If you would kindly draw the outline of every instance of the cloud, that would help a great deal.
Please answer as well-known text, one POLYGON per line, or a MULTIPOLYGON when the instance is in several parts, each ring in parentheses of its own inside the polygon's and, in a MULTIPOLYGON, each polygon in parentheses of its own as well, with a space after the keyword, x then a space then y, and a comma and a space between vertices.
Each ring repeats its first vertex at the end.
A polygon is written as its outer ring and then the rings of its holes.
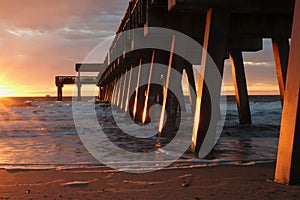
POLYGON ((99 17, 103 19, 103 15, 122 15, 128 2, 127 0, 116 0, 112 1, 106 0, 67 0, 58 2, 54 1, 44 1, 28 0, 24 1, 20 0, 12 0, 8 1, 1 1, 0 6, 0 17, 1 21, 8 25, 13 25, 17 27, 39 29, 43 30, 56 29, 65 26, 65 24, 71 23, 77 19, 83 19, 81 21, 86 22, 90 19, 94 19, 99 17))
MULTIPOLYGON (((10 0, 0 2, 0 66, 1 74, 5 75, 6 79, 13 83, 17 87, 28 89, 28 95, 40 91, 40 88, 48 88, 52 95, 53 93, 54 79, 54 75, 75 75, 74 64, 83 60, 95 46, 116 32, 128 4, 129 0, 66 0, 62 1, 30 0, 10 0), (31 91, 36 87, 36 91, 31 91)), ((260 83, 272 84, 276 82, 275 67, 272 70, 273 62, 274 64, 270 40, 264 40, 264 51, 253 53, 243 53, 244 57, 247 75, 247 79, 250 85, 260 83)), ((225 76, 225 80, 232 81, 230 71, 229 74, 225 76)))
POLYGON ((38 30, 30 29, 6 29, 7 32, 11 34, 19 37, 30 36, 41 36, 42 34, 42 32, 38 30))
POLYGON ((111 36, 115 34, 114 31, 110 30, 98 30, 90 29, 89 27, 85 27, 74 29, 72 29, 68 27, 65 27, 57 31, 58 36, 70 40, 78 40, 83 39, 92 40, 99 39, 103 39, 107 37, 111 36))
MULTIPOLYGON (((268 91, 274 94, 278 94, 278 86, 275 66, 272 49, 271 42, 270 40, 264 40, 263 44, 264 48, 262 51, 254 52, 243 52, 245 71, 248 90, 251 93, 261 91, 268 91)), ((230 88, 230 90, 234 90, 233 84, 231 68, 231 64, 229 60, 226 60, 225 64, 224 75, 224 84, 226 88, 230 88)))
POLYGON ((128 0, 88 0, 84 1, 80 0, 67 0, 58 2, 54 1, 18 0, 0 1, 0 67, 1 73, 6 77, 0 84, 11 84, 28 90, 27 94, 32 94, 40 91, 40 88, 50 88, 54 86, 54 75, 71 75, 75 74, 74 67, 75 63, 82 61, 95 46, 109 36, 114 34, 119 24, 125 10, 128 4, 128 0), (32 91, 34 87, 37 91, 32 91))
POLYGON ((253 62, 247 61, 249 62, 244 62, 245 67, 274 67, 275 65, 276 64, 272 61, 268 62, 253 62))

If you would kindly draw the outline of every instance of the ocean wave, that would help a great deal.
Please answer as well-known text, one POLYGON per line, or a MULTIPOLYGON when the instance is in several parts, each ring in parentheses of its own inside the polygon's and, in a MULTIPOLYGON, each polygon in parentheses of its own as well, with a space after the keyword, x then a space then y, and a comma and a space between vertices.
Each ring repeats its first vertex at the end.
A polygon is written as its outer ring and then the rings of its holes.
MULTIPOLYGON (((5 110, 2 102, 0 110, 0 140, 1 146, 0 155, 2 159, 0 163, 0 167, 15 169, 20 168, 41 168, 39 169, 52 168, 57 169, 70 168, 102 167, 89 153, 81 143, 77 134, 74 124, 72 112, 72 101, 65 102, 47 101, 39 99, 30 98, 29 100, 22 98, 6 104, 5 110), (9 157, 10 154, 14 156, 9 157)), ((239 126, 237 107, 234 101, 228 101, 226 120, 222 135, 215 148, 214 155, 210 159, 204 160, 197 160, 193 154, 186 153, 172 165, 167 168, 192 167, 200 167, 229 164, 244 165, 262 162, 270 162, 275 159, 278 137, 281 112, 281 105, 280 101, 276 101, 268 102, 264 99, 252 101, 250 96, 251 103, 250 103, 253 125, 239 126)), ((102 128, 111 133, 113 138, 124 145, 132 145, 134 141, 128 141, 120 136, 116 130, 117 126, 107 123, 112 116, 107 114, 107 109, 111 108, 106 104, 95 105, 97 115, 100 116, 104 123, 102 128)), ((85 110, 85 106, 91 102, 82 102, 79 106, 80 109, 85 110)), ((187 110, 190 111, 190 105, 187 103, 187 110)), ((114 113, 117 116, 122 117, 122 114, 114 113)), ((124 165, 124 169, 126 169, 126 163, 119 163, 124 165)), ((105 148, 107 144, 100 144, 105 148)), ((107 155, 118 157, 119 155, 107 155)), ((141 146, 138 148, 149 148, 141 146)), ((128 129, 133 129, 128 125, 128 129)), ((136 145, 146 145, 144 143, 136 145)))
MULTIPOLYGON (((29 170, 73 170, 71 169, 81 170, 81 172, 90 172, 90 170, 97 171, 104 173, 116 172, 120 170, 110 168, 109 165, 118 166, 122 171, 126 171, 130 173, 130 171, 134 172, 143 171, 151 171, 159 169, 162 170, 180 169, 195 168, 207 167, 216 166, 233 165, 238 166, 246 166, 265 163, 275 163, 275 159, 254 159, 232 160, 214 160, 192 159, 180 159, 175 161, 170 165, 161 169, 158 167, 165 161, 150 162, 146 163, 137 161, 136 163, 125 163, 121 162, 117 163, 109 163, 106 165, 99 163, 86 163, 54 164, 50 163, 38 164, 31 163, 25 164, 12 164, 6 163, 0 164, 0 168, 5 169, 12 173, 17 172, 29 170), (151 166, 157 166, 155 167, 149 167, 151 166)), ((164 162, 169 162, 168 160, 164 162)))

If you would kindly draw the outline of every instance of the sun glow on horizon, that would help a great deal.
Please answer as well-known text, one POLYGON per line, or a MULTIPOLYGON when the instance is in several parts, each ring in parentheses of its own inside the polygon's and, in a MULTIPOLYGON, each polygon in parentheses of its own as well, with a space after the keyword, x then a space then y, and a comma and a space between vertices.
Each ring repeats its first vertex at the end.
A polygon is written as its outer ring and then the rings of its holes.
POLYGON ((0 97, 9 97, 15 94, 15 91, 13 89, 6 87, 8 86, 2 85, 0 83, 0 97))
MULTIPOLYGON (((6 76, 2 75, 2 77, 0 74, 0 98, 11 97, 43 97, 47 95, 56 96, 57 92, 57 88, 54 86, 52 87, 46 86, 40 85, 42 86, 35 86, 20 84, 17 81, 10 79, 6 76)), ((66 85, 64 88, 64 96, 72 96, 74 89, 73 85, 66 85)))

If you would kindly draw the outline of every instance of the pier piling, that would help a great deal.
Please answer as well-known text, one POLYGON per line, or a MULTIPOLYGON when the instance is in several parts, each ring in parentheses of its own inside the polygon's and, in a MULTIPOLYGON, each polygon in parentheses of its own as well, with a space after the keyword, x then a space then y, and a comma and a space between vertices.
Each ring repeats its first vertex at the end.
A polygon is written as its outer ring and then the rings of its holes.
MULTIPOLYGON (((216 10, 211 8, 207 11, 205 32, 203 44, 203 49, 206 50, 202 52, 202 56, 200 76, 198 84, 197 96, 197 100, 194 121, 192 144, 191 148, 196 152, 199 152, 202 145, 206 136, 207 135, 215 135, 213 134, 207 134, 208 129, 209 125, 212 127, 211 131, 215 133, 217 122, 217 117, 212 115, 217 114, 212 112, 212 108, 216 108, 219 107, 219 98, 220 94, 222 81, 218 80, 220 76, 222 77, 223 73, 224 63, 224 59, 226 52, 227 37, 229 22, 229 17, 228 13, 216 10), (219 71, 215 72, 209 69, 211 62, 209 62, 209 55, 216 65, 219 71), (214 81, 210 84, 214 87, 213 91, 208 91, 208 87, 204 85, 209 83, 206 81, 214 81), (212 101, 211 96, 218 98, 212 101), (211 73, 220 73, 218 74, 209 74, 211 73), (210 77, 209 79, 206 77, 210 77), (213 79, 215 80, 208 80, 213 79)), ((205 154, 210 153, 203 151, 201 153, 205 154)), ((214 142, 214 138, 208 141, 214 142)))
POLYGON ((284 97, 284 93, 286 80, 286 76, 288 64, 289 50, 289 43, 288 38, 276 37, 274 38, 272 38, 272 42, 274 57, 275 64, 276 66, 276 70, 279 88, 280 94, 280 98, 282 103, 283 103, 284 97))
POLYGON ((242 53, 241 51, 231 51, 230 54, 230 58, 232 66, 232 74, 234 83, 236 100, 237 106, 238 107, 239 121, 241 125, 247 124, 251 124, 251 115, 250 111, 248 95, 247 86, 244 68, 242 53))
POLYGON ((286 87, 284 95, 284 101, 281 125, 279 142, 278 149, 276 169, 275 176, 275 180, 280 183, 287 184, 293 184, 300 183, 300 104, 300 100, 299 96, 300 92, 300 81, 299 77, 300 71, 300 7, 300 0, 296 0, 295 8, 294 13, 294 19, 292 33, 288 68, 287 71, 286 87))

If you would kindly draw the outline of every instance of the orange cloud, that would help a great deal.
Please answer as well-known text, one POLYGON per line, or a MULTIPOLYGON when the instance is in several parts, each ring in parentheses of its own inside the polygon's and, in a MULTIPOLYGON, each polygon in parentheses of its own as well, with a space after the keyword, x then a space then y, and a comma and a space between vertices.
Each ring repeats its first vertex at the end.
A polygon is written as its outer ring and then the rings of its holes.
MULTIPOLYGON (((10 1, 0 1, 0 65, 1 75, 6 78, 0 79, 1 90, 10 95, 35 96, 43 96, 46 94, 56 95, 56 90, 53 78, 57 75, 74 75, 74 63, 82 61, 93 48, 107 37, 112 35, 116 30, 128 4, 129 0, 89 0, 85 1, 79 0, 68 0, 57 3, 56 1, 44 1, 28 0, 24 1, 10 0, 10 1)), ((245 54, 245 62, 248 84, 250 93, 254 91, 275 91, 276 85, 277 84, 275 70, 270 42, 271 41, 265 40, 265 50, 258 53, 251 53, 245 54)), ((227 63, 225 69, 224 82, 225 86, 232 89, 229 85, 233 85, 230 71, 227 63)), ((72 94, 72 87, 65 87, 63 91, 67 94, 72 94)))

